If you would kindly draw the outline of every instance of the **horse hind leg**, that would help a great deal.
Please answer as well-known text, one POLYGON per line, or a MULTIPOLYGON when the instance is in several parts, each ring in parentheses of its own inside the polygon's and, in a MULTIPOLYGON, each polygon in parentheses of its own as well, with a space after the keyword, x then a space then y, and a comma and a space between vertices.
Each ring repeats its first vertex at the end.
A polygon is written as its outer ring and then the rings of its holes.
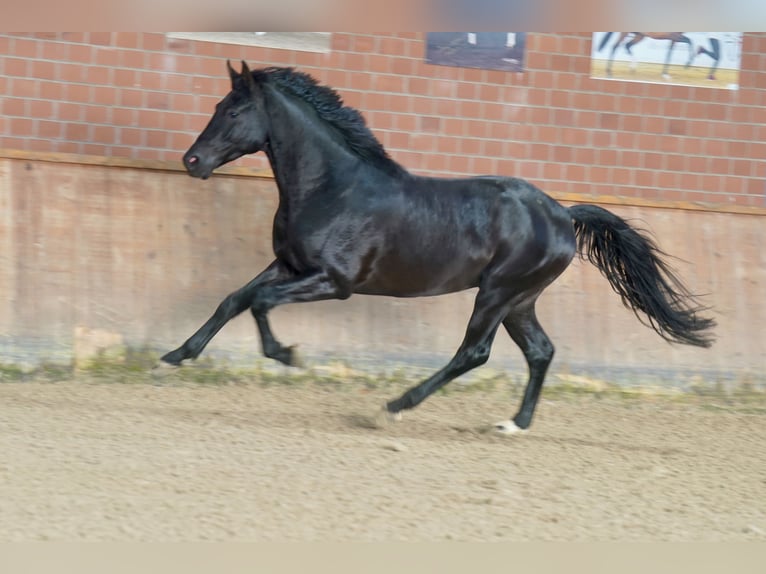
POLYGON ((668 80, 672 79, 669 73, 669 66, 672 53, 675 43, 672 39, 667 52, 662 72, 663 79, 668 80))
POLYGON ((642 40, 643 40, 644 36, 638 33, 634 33, 634 36, 625 44, 625 48, 626 52, 630 55, 631 59, 629 66, 630 71, 635 73, 637 66, 637 62, 635 54, 632 51, 632 47, 637 44, 642 40))
POLYGON ((403 410, 414 408, 434 392, 455 378, 485 363, 489 357, 492 343, 498 327, 508 311, 508 293, 497 290, 489 290, 482 288, 477 295, 472 315, 469 322, 463 342, 456 353, 447 365, 429 378, 407 391, 400 397, 387 403, 381 416, 378 417, 378 422, 395 418, 403 410))
POLYGON ((687 36, 683 35, 681 41, 688 44, 689 48, 689 56, 684 68, 687 69, 691 66, 698 52, 692 40, 687 36))
POLYGON ((545 376, 554 354, 554 346, 538 322, 533 302, 522 309, 515 308, 503 319, 503 325, 510 336, 523 352, 529 371, 529 377, 520 409, 513 419, 499 422, 495 424, 495 431, 505 434, 511 434, 525 431, 530 426, 542 388, 545 376))

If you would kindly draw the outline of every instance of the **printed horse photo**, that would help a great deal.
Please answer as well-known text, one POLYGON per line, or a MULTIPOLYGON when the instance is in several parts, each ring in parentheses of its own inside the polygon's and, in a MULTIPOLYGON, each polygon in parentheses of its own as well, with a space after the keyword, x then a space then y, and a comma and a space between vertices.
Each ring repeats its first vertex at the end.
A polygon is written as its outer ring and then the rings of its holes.
MULTIPOLYGON (((606 65, 606 73, 608 77, 612 77, 612 64, 617 50, 626 38, 631 37, 624 45, 625 49, 632 57, 631 66, 631 70, 636 69, 636 65, 635 57, 631 48, 646 38, 657 40, 665 40, 670 42, 666 55, 662 71, 663 78, 667 80, 671 79, 669 72, 669 65, 673 50, 677 43, 683 43, 689 45, 689 58, 684 68, 689 68, 697 54, 695 47, 691 39, 682 32, 619 32, 618 38, 612 46, 609 58, 606 65)), ((599 44, 598 51, 602 51, 606 46, 614 33, 612 32, 607 32, 599 44)))

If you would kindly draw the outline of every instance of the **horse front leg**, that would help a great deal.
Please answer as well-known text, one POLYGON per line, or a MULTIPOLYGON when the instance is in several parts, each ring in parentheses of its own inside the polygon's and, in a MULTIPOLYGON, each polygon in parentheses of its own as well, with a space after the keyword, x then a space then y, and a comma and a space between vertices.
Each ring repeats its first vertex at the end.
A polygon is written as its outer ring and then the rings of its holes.
POLYGON ((265 356, 276 360, 286 365, 298 367, 302 366, 302 362, 299 357, 294 346, 288 347, 283 346, 274 336, 271 330, 267 315, 270 310, 276 306, 290 303, 318 301, 332 299, 345 299, 351 295, 350 289, 340 283, 325 272, 319 271, 308 274, 290 277, 264 285, 256 291, 250 303, 250 307, 261 337, 263 352, 265 356))
MULTIPOLYGON (((187 359, 195 359, 204 349, 209 342, 226 323, 250 307, 257 291, 265 285, 284 278, 290 276, 290 272, 280 261, 276 260, 246 285, 229 295, 221 302, 212 316, 188 339, 179 347, 161 357, 161 363, 177 366, 187 359)), ((266 330, 270 336, 270 331, 266 323, 266 330)))
POLYGON ((665 80, 670 80, 671 78, 668 71, 673 49, 675 44, 675 40, 671 40, 670 45, 667 52, 663 68, 662 75, 665 80))
POLYGON ((620 36, 612 48, 607 62, 606 69, 606 73, 607 77, 612 78, 612 65, 617 49, 622 41, 622 36, 620 36))
POLYGON ((303 363, 299 357, 295 346, 285 347, 277 340, 273 334, 268 320, 267 313, 259 311, 251 307, 251 311, 256 323, 260 335, 262 346, 263 355, 289 366, 296 367, 302 367, 303 363))

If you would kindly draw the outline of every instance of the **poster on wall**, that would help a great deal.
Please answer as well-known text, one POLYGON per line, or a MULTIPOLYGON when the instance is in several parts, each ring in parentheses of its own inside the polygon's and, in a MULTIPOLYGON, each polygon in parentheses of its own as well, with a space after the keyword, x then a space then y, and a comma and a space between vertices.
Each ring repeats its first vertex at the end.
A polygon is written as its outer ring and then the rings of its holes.
POLYGON ((329 53, 331 49, 331 33, 327 32, 169 32, 165 34, 169 38, 251 46, 310 52, 329 53))
POLYGON ((736 90, 739 86, 739 75, 741 55, 742 32, 594 32, 591 55, 591 77, 595 78, 627 81, 671 84, 736 90))
POLYGON ((526 32, 432 32, 427 34, 426 41, 426 62, 430 64, 450 66, 501 70, 521 73, 524 69, 524 58, 526 39, 526 32))

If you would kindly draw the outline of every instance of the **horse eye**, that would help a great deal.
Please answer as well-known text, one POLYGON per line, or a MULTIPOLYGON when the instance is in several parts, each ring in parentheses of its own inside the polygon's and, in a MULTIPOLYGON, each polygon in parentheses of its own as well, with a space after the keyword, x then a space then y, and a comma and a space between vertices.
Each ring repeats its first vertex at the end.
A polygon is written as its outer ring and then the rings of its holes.
POLYGON ((239 114, 240 113, 236 111, 233 111, 229 112, 229 117, 234 118, 236 118, 239 114))

